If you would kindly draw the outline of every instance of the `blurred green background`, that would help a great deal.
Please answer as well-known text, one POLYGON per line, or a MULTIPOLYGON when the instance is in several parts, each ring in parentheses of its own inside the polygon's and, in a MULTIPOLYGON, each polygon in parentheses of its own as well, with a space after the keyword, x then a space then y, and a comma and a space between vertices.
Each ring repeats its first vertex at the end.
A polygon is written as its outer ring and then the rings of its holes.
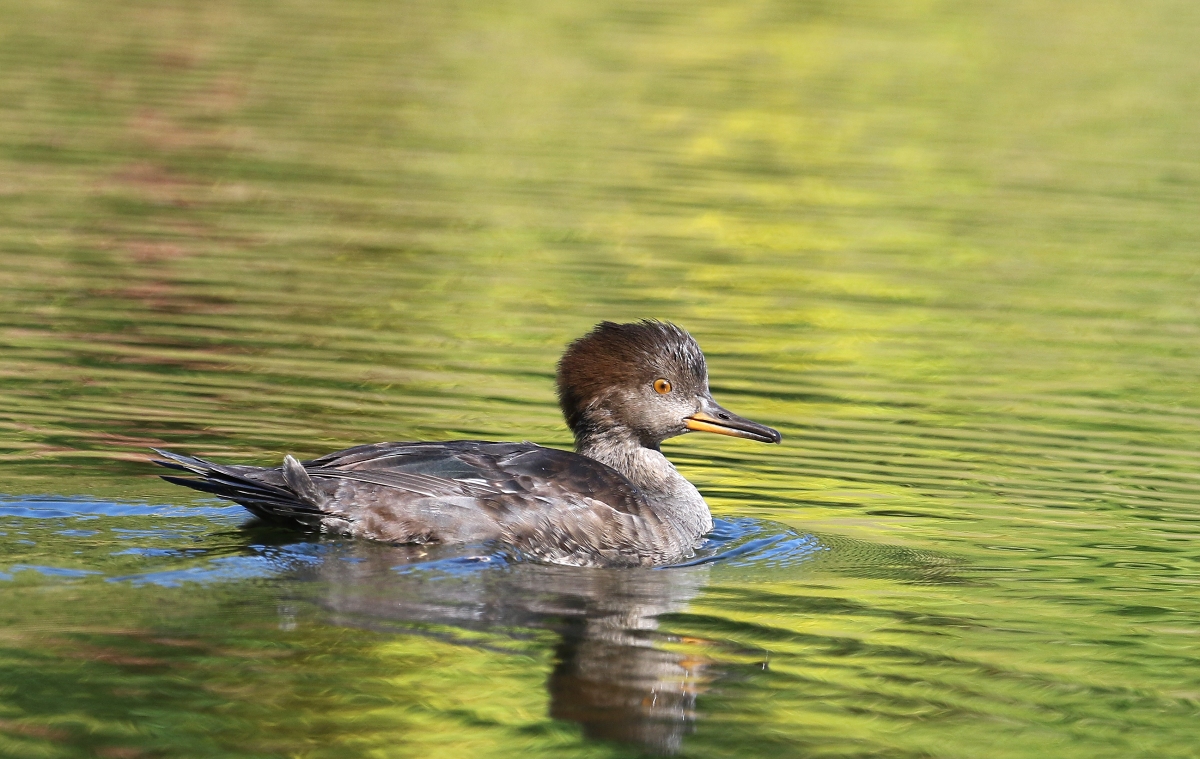
POLYGON ((162 586, 112 581, 136 571, 199 571, 251 551, 235 510, 177 509, 202 502, 153 478, 144 448, 163 444, 199 455, 266 463, 369 441, 469 437, 571 445, 553 398, 553 365, 563 345, 601 319, 667 318, 689 329, 706 350, 717 400, 784 433, 782 449, 691 436, 666 447, 720 517, 749 517, 817 534, 832 554, 808 570, 714 569, 707 588, 659 627, 727 675, 699 694, 696 728, 680 749, 689 756, 1188 757, 1200 741, 1200 466, 1200 6, 1186 2, 552 2, 110 2, 0 1, 0 489, 10 499, 0 516, 0 751, 12 756, 513 756, 617 756, 641 749, 589 739, 547 714, 542 686, 553 659, 547 637, 534 636, 520 654, 433 638, 331 626, 316 604, 295 630, 277 625, 277 606, 299 592, 268 572, 162 586), (108 510, 38 512, 27 499, 87 495, 108 510))

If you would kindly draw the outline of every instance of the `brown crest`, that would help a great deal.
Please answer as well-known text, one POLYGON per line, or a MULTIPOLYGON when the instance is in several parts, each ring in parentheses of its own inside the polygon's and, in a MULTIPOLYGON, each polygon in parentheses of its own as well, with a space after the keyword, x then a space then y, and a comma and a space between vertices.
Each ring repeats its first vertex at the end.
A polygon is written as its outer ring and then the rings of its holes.
POLYGON ((559 402, 569 427, 577 433, 584 409, 616 387, 651 386, 656 379, 666 377, 678 386, 689 391, 707 390, 707 371, 705 359, 698 344, 686 331, 671 323, 647 320, 625 324, 603 321, 589 333, 571 343, 558 364, 557 379, 559 402))

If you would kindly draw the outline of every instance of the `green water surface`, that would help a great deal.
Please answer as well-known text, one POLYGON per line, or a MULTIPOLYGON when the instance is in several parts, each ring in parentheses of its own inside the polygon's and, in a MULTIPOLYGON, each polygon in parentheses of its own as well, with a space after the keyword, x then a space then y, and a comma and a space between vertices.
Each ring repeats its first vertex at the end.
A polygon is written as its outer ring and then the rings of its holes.
POLYGON ((0 757, 18 757, 725 757, 1154 758, 1200 756, 1200 4, 1179 0, 1042 2, 821 0, 524 2, 0 0, 0 757), (781 448, 694 434, 664 447, 722 520, 712 563, 654 573, 562 570, 242 528, 245 511, 159 482, 147 461, 147 446, 263 465, 378 440, 477 438, 571 446, 553 397, 553 365, 562 347, 600 319, 668 318, 691 330, 707 353, 717 400, 784 433, 781 448))

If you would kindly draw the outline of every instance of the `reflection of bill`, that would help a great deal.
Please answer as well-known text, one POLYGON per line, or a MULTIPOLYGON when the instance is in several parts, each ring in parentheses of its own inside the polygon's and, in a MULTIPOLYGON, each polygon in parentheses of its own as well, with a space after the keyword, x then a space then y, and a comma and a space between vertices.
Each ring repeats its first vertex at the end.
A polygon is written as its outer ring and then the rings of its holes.
POLYGON ((517 629, 548 629, 560 635, 548 684, 551 717, 579 723, 589 738, 627 742, 658 753, 676 753, 696 719, 695 700, 715 674, 709 660, 663 648, 672 641, 657 632, 657 615, 680 611, 707 583, 708 565, 661 570, 576 568, 522 563, 507 564, 476 555, 435 551, 413 564, 419 553, 414 547, 353 544, 344 549, 354 555, 327 555, 324 560, 305 569, 325 586, 321 601, 341 624, 378 628, 413 622, 507 633, 517 629))

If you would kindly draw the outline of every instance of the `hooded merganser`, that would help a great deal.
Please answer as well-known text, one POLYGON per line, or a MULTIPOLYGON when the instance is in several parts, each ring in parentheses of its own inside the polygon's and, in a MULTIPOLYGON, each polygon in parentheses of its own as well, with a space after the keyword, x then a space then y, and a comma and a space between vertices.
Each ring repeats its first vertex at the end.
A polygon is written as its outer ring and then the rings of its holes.
POLYGON ((575 437, 577 454, 525 443, 471 441, 379 443, 354 447, 302 463, 287 455, 281 468, 223 465, 156 449, 162 466, 199 475, 200 479, 163 476, 168 481, 233 500, 264 520, 291 523, 324 532, 402 544, 496 542, 532 559, 571 565, 662 565, 689 557, 713 524, 709 509, 696 488, 678 473, 658 447, 665 440, 694 430, 772 443, 782 441, 779 432, 724 410, 710 395, 705 358, 694 338, 670 322, 644 321, 627 324, 604 322, 568 347, 557 368, 559 404, 575 437))

